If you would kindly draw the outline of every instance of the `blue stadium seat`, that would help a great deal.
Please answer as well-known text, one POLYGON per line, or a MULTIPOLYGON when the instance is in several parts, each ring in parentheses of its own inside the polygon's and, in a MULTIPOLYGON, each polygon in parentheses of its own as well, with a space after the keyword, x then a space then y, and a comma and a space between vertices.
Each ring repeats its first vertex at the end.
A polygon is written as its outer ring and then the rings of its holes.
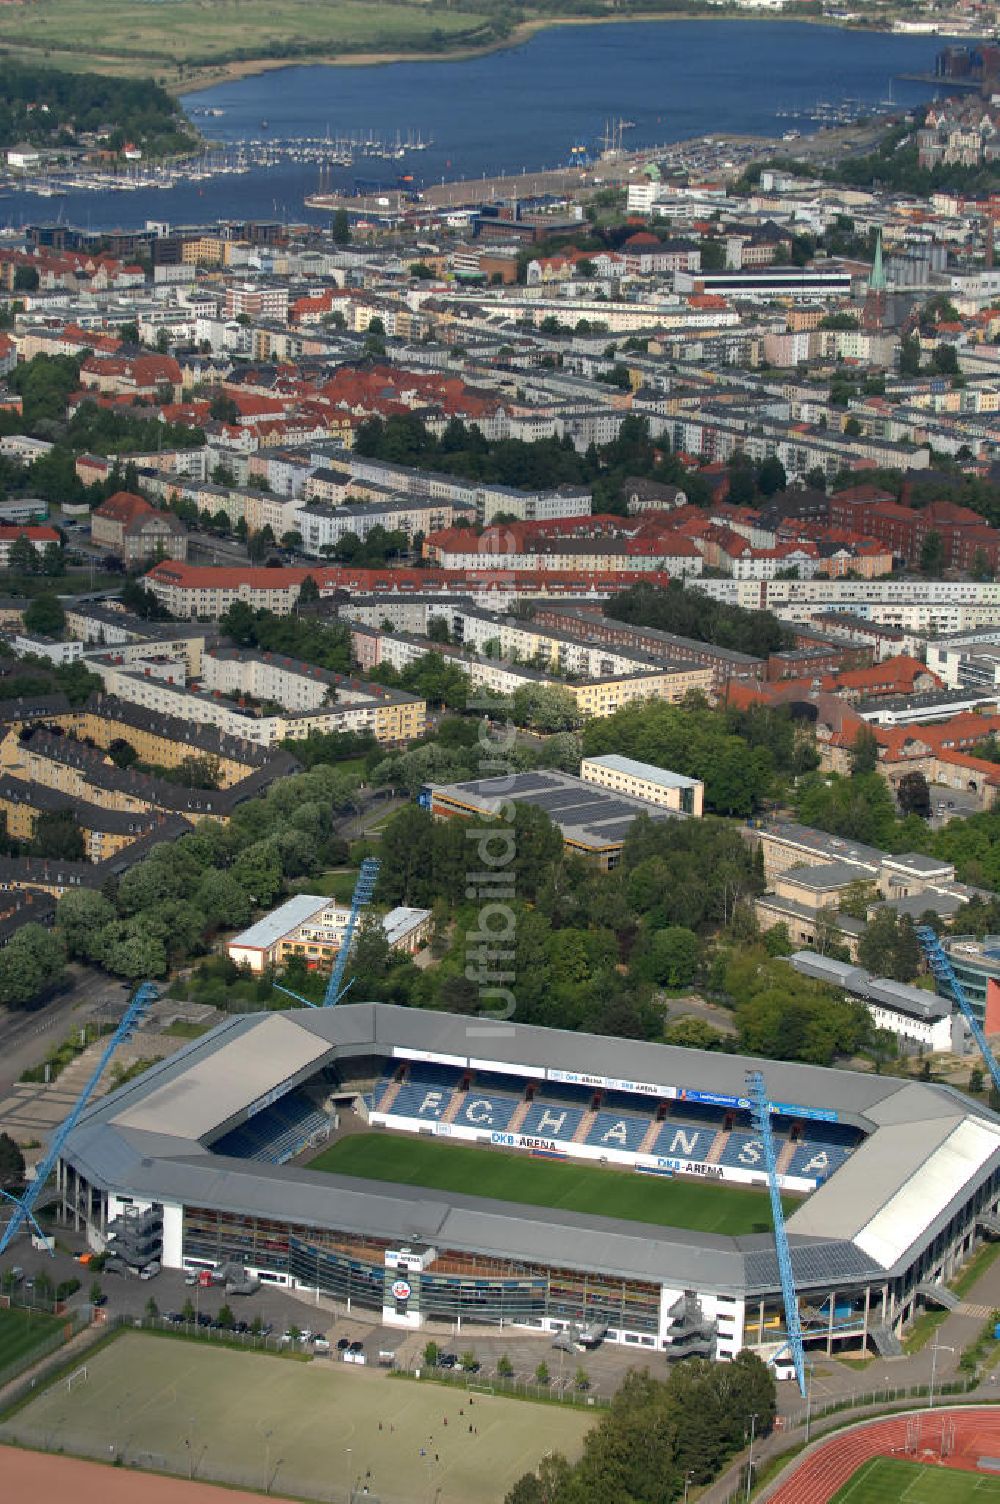
POLYGON ((822 1143, 814 1141, 802 1141, 797 1146, 786 1173, 809 1179, 825 1179, 841 1166, 849 1156, 850 1150, 842 1144, 822 1143))
POLYGON ((549 1102, 535 1100, 529 1108, 519 1131, 526 1135, 565 1141, 571 1141, 583 1118, 585 1109, 581 1106, 571 1106, 562 1102, 549 1102))
POLYGON ((442 1119, 452 1095, 453 1083, 439 1084, 428 1081, 407 1081, 402 1085, 389 1109, 389 1115, 435 1121, 442 1119))
POLYGON ((658 1156, 699 1161, 705 1160, 717 1134, 718 1127, 697 1127, 693 1125, 668 1119, 664 1124, 654 1144, 653 1152, 658 1156))
MULTIPOLYGON (((728 1138, 718 1162, 724 1166, 766 1173, 763 1144, 759 1136, 751 1132, 733 1131, 728 1138)), ((785 1141, 775 1135, 775 1150, 776 1156, 780 1155, 785 1141)))
POLYGON ((715 1106, 693 1103, 682 1100, 671 1101, 667 1122, 672 1121, 700 1126, 711 1127, 717 1131, 723 1124, 725 1109, 715 1106))
POLYGON ((328 1117, 304 1092, 292 1092, 217 1140, 212 1146, 213 1152, 231 1157, 251 1159, 259 1162, 281 1164, 293 1157, 304 1148, 312 1136, 327 1125, 328 1117))
POLYGON ((469 1090, 453 1120, 455 1124, 470 1127, 498 1131, 506 1129, 522 1097, 513 1094, 505 1096, 496 1090, 481 1090, 474 1084, 469 1090))
POLYGON ((618 1110, 600 1110, 584 1141, 589 1145, 633 1152, 638 1151, 649 1127, 652 1115, 644 1117, 618 1110))

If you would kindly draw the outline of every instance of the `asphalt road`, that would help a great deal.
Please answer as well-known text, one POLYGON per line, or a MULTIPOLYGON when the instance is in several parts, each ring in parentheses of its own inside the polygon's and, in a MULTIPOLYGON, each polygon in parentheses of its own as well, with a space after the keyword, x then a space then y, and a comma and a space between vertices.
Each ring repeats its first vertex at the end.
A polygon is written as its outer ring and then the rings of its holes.
POLYGON ((128 994, 125 985, 88 968, 73 967, 74 984, 42 1007, 32 1011, 0 1009, 0 1091, 5 1091, 15 1083, 26 1068, 39 1063, 52 1045, 59 1043, 76 1027, 109 1005, 120 1012, 128 994))

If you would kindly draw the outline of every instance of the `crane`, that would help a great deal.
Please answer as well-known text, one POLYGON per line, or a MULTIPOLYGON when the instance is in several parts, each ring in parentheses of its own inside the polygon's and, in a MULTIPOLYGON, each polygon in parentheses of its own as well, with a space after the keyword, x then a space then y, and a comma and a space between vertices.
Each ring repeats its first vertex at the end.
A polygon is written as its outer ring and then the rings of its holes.
POLYGON ((746 1083, 754 1125, 762 1141, 771 1203, 775 1245, 785 1313, 786 1338, 801 1395, 806 1398, 805 1364, 801 1321, 786 1231, 777 1172, 777 1159, 770 1119, 772 1107, 767 1095, 763 1075, 758 1071, 747 1072, 746 1083))
POLYGON ((106 1068, 119 1045, 127 1040, 151 1004, 159 996, 157 987, 148 981, 138 986, 130 999, 122 1017, 108 1041, 95 1068, 67 1117, 55 1132, 46 1154, 36 1169, 35 1177, 19 1199, 5 1192, 0 1194, 14 1204, 14 1210, 0 1238, 1 1257, 27 1220, 42 1237, 39 1226, 34 1216, 34 1209, 70 1135, 76 1127, 106 1068))
MULTIPOLYGON (((361 910, 371 901, 381 865, 377 858, 368 857, 363 860, 353 894, 350 913, 341 944, 331 971, 322 1006, 329 1007, 336 1005, 348 989, 343 984, 347 964, 361 910)), ((317 1007, 311 1000, 289 988, 276 984, 278 989, 306 1006, 317 1007)))
POLYGON ((915 930, 935 980, 950 992, 964 1017, 978 1046, 991 1076, 994 1087, 1000 1094, 1000 1068, 988 1043, 984 1030, 973 1010, 958 979, 951 962, 936 932, 930 926, 920 925, 915 930))

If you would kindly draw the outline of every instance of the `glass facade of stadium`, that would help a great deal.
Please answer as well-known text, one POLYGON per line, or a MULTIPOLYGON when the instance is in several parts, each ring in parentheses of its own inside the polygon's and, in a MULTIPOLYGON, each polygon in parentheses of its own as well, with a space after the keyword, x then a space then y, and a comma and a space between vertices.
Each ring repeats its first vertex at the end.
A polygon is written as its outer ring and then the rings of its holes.
MULTIPOLYGON (((598 1322, 654 1346, 658 1329, 661 1291, 658 1284, 497 1259, 471 1253, 439 1251, 428 1269, 408 1272, 409 1312, 423 1319, 533 1325, 549 1322, 598 1322)), ((183 1241, 185 1263, 213 1265, 235 1260, 258 1273, 291 1281, 360 1307, 379 1310, 393 1303, 392 1286, 399 1272, 386 1264, 386 1254, 399 1243, 292 1225, 203 1208, 184 1208, 183 1241)))

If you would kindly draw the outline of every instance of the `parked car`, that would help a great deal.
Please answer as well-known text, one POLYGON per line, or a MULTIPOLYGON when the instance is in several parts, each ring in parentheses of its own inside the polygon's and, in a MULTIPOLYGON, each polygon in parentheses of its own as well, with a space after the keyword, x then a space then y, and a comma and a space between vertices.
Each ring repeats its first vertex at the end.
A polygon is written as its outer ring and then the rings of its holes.
POLYGON ((364 1351, 364 1343, 361 1341, 354 1341, 350 1343, 348 1350, 353 1353, 360 1353, 364 1351))
POLYGON ((443 1353, 438 1358, 438 1367, 445 1369, 455 1369, 458 1365, 458 1357, 453 1353, 443 1353))
POLYGON ((342 1352, 348 1350, 350 1347, 350 1339, 346 1337, 342 1337, 338 1339, 336 1344, 337 1350, 342 1352))
POLYGON ((331 1345, 327 1338, 320 1335, 313 1338, 313 1347, 315 1352, 320 1353, 327 1353, 331 1351, 331 1345))

